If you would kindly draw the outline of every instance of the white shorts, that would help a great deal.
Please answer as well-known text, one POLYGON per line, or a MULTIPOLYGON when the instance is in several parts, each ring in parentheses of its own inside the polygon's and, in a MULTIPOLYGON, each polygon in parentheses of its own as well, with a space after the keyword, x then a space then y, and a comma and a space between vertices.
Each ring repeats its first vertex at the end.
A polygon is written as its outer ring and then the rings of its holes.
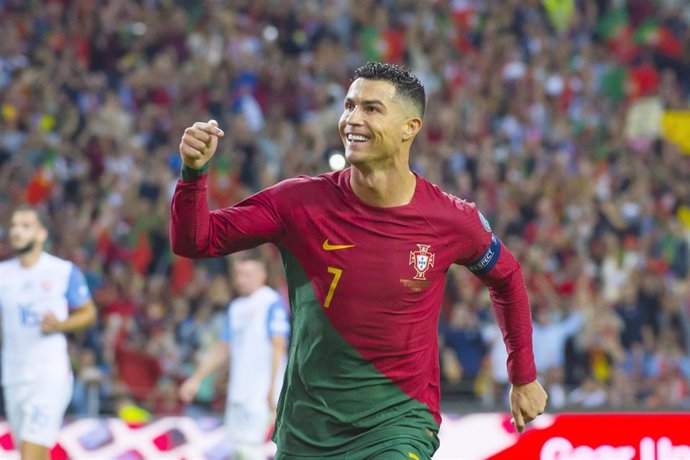
POLYGON ((243 460, 264 460, 267 458, 266 449, 266 440, 272 421, 269 409, 264 409, 250 408, 245 405, 235 404, 230 404, 226 409, 226 413, 225 420, 229 438, 236 457, 243 460))
POLYGON ((16 444, 24 441, 52 448, 56 442, 63 422, 63 418, 72 396, 73 386, 73 378, 60 381, 35 382, 7 385, 4 388, 5 408, 9 424, 16 444))

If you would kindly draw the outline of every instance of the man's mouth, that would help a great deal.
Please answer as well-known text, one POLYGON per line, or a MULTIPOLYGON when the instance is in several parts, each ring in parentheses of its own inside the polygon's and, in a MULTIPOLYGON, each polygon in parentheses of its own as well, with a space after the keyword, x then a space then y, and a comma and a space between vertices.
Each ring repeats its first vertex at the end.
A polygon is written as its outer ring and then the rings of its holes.
POLYGON ((351 143, 361 143, 366 142, 369 140, 366 136, 358 134, 349 133, 346 136, 347 141, 351 143))

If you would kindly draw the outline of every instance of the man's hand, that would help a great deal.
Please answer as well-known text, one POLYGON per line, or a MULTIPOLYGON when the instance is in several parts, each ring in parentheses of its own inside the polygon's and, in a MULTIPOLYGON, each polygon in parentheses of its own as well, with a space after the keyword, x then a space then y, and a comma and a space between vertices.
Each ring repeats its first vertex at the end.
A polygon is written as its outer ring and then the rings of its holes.
POLYGON ((42 318, 40 326, 41 330, 44 334, 48 334, 61 331, 60 327, 62 322, 58 320, 56 316, 51 312, 49 312, 42 318))
POLYGON ((544 412, 548 398, 547 394, 539 382, 536 380, 530 383, 522 385, 512 385, 510 392, 510 403, 512 415, 512 422, 519 433, 524 432, 525 424, 530 422, 544 412))
POLYGON ((182 383, 179 389, 179 397, 183 402, 188 403, 192 401, 196 395, 198 391, 201 381, 201 379, 197 379, 194 375, 186 380, 182 383))
POLYGON ((193 169, 201 169, 212 157, 216 150, 219 138, 224 136, 224 132, 218 127, 218 123, 214 120, 210 120, 207 122, 196 122, 192 126, 185 129, 179 148, 182 160, 184 164, 193 169))

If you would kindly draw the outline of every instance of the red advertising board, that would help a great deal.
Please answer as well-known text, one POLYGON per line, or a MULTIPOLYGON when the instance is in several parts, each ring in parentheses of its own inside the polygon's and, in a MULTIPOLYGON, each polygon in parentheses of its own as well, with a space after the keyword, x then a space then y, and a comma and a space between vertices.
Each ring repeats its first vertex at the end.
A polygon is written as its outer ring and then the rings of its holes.
POLYGON ((564 414, 552 417, 552 423, 545 427, 531 429, 521 435, 513 445, 489 457, 490 460, 536 459, 543 460, 690 460, 690 414, 669 413, 663 414, 626 414, 564 414))
MULTIPOLYGON (((479 413, 462 416, 445 414, 440 434, 441 446, 433 460, 690 460, 690 413, 544 414, 531 424, 526 432, 520 435, 512 427, 509 414, 491 413, 479 413)), ((137 427, 129 426, 121 420, 112 418, 69 420, 63 428, 52 456, 53 460, 107 459, 116 460, 136 458, 162 460, 224 458, 226 443, 221 418, 163 417, 137 427)), ((6 422, 0 421, 0 459, 19 460, 6 422)), ((267 458, 274 452, 275 446, 266 443, 267 458)))

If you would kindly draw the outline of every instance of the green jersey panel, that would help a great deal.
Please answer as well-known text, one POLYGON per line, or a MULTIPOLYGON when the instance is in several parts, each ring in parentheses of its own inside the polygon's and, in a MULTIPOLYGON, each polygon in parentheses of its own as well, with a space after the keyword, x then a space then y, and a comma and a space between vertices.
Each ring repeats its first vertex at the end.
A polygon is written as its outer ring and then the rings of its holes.
POLYGON ((285 249, 281 248, 292 312, 293 332, 287 368, 277 412, 276 427, 273 438, 280 452, 292 455, 312 457, 337 454, 359 446, 379 443, 393 436, 406 436, 432 442, 438 448, 438 425, 426 405, 409 396, 365 359, 336 331, 315 294, 309 279, 295 257, 285 249))

